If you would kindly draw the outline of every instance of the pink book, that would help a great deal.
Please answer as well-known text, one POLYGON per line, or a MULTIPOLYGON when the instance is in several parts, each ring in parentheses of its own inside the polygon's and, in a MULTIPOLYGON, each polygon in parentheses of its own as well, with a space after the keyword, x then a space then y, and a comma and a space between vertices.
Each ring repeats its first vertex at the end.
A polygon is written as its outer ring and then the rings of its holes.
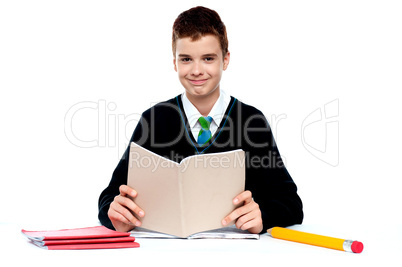
POLYGON ((98 226, 94 227, 80 228, 72 229, 68 229, 49 231, 33 231, 21 230, 22 233, 27 237, 32 240, 41 241, 46 240, 81 239, 103 238, 116 237, 126 237, 130 236, 130 233, 124 232, 118 232, 107 228, 103 226, 98 226))
POLYGON ((90 249, 106 249, 127 248, 136 248, 140 246, 139 243, 135 242, 123 242, 119 243, 105 243, 85 244, 78 244, 58 245, 54 245, 42 246, 41 248, 47 249, 50 250, 69 250, 90 249))
POLYGON ((129 242, 133 242, 135 241, 135 237, 125 237, 107 238, 103 238, 83 239, 73 239, 53 240, 37 241, 31 239, 31 242, 38 246, 62 245, 64 245, 83 244, 104 243, 116 243, 129 242))

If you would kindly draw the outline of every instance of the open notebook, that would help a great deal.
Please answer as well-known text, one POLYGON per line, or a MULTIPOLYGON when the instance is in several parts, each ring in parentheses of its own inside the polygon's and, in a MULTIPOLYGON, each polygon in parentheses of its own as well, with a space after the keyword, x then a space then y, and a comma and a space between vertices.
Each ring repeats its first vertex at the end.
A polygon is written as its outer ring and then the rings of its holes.
MULTIPOLYGON (((255 239, 259 240, 259 234, 252 234, 247 231, 245 231, 238 229, 233 225, 233 226, 221 228, 203 232, 193 234, 185 238, 188 239, 255 239)), ((138 238, 181 238, 176 236, 175 236, 157 232, 145 229, 146 228, 138 227, 131 231, 131 236, 138 238)))
POLYGON ((184 238, 196 233, 224 227, 220 222, 238 206, 233 204, 233 198, 244 191, 245 181, 245 154, 242 149, 225 152, 196 155, 185 158, 179 163, 170 160, 154 153, 134 143, 131 143, 127 184, 139 193, 134 202, 145 211, 145 216, 140 219, 143 228, 184 238))

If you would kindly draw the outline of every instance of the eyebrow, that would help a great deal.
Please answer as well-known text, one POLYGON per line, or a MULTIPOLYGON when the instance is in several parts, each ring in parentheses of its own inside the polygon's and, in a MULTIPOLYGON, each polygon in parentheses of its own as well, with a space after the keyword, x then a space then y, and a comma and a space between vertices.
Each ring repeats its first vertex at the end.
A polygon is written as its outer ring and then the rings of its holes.
MULTIPOLYGON (((208 53, 210 54, 205 54, 201 56, 203 57, 217 57, 217 54, 213 53, 208 53)), ((190 55, 186 54, 179 54, 178 57, 191 57, 190 55)))

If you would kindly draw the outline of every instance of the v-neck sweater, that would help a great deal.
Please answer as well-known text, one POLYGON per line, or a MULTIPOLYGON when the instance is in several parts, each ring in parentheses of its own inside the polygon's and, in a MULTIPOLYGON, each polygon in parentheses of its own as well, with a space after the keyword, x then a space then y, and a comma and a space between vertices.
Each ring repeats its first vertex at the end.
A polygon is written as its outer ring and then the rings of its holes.
MULTIPOLYGON (((283 162, 277 147, 268 122, 261 111, 232 97, 224 116, 217 130, 208 143, 201 146, 197 143, 193 136, 186 116, 183 110, 183 105, 180 95, 155 105, 144 112, 130 140, 155 153, 178 163, 186 157, 199 154, 223 152, 239 149, 245 150, 245 161, 246 173, 245 190, 251 190, 254 201, 258 204, 262 214, 263 226, 262 232, 273 226, 287 226, 301 223, 303 219, 302 202, 297 193, 297 187, 287 170, 283 162)), ((112 224, 107 214, 110 204, 118 193, 120 185, 127 184, 128 161, 130 144, 126 150, 114 171, 110 182, 106 189, 101 193, 99 200, 99 218, 102 224, 109 228, 114 229, 112 224)))

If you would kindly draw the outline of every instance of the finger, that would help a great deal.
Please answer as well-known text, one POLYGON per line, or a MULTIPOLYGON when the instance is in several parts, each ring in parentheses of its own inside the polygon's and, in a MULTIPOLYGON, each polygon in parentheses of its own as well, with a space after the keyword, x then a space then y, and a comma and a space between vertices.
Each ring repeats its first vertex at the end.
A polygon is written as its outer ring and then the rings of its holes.
POLYGON ((111 204, 111 208, 109 214, 109 218, 117 220, 122 222, 126 224, 131 224, 136 226, 140 226, 141 224, 141 222, 126 208, 122 206, 115 202, 114 202, 111 204))
POLYGON ((262 219, 260 215, 258 215, 258 216, 251 220, 243 224, 243 225, 239 228, 243 230, 247 230, 251 233, 260 233, 263 229, 263 223, 262 219))
POLYGON ((255 209, 255 210, 259 210, 259 205, 255 202, 254 202, 251 197, 251 202, 240 207, 236 209, 226 217, 223 219, 222 224, 225 225, 241 217, 255 209))
POLYGON ((130 187, 126 185, 122 185, 119 187, 120 195, 124 196, 128 195, 132 197, 136 197, 137 196, 137 192, 133 189, 130 187))
POLYGON ((252 201, 252 193, 248 190, 246 191, 244 191, 238 195, 233 199, 233 202, 235 205, 240 203, 244 201, 246 205, 252 201))
POLYGON ((129 220, 128 220, 121 214, 117 212, 113 209, 109 209, 108 214, 109 219, 113 222, 113 221, 117 221, 121 222, 125 224, 131 224, 129 220))
POLYGON ((260 221, 262 222, 261 218, 261 214, 260 210, 255 210, 255 209, 250 212, 240 217, 236 222, 236 228, 244 230, 246 230, 252 227, 257 226, 260 221))
POLYGON ((121 205, 122 206, 126 207, 131 211, 138 215, 140 217, 144 217, 145 213, 138 205, 134 203, 134 201, 126 197, 119 195, 115 197, 114 201, 121 205))
POLYGON ((249 221, 244 224, 240 229, 245 230, 247 230, 251 232, 251 230, 254 232, 252 233, 260 233, 262 231, 263 227, 262 219, 256 219, 249 221), (256 230, 252 230, 254 227, 255 229, 256 230))
POLYGON ((250 212, 252 209, 249 204, 244 206, 240 207, 236 209, 231 213, 223 219, 222 224, 225 225, 229 224, 230 222, 234 221, 245 214, 250 212))

